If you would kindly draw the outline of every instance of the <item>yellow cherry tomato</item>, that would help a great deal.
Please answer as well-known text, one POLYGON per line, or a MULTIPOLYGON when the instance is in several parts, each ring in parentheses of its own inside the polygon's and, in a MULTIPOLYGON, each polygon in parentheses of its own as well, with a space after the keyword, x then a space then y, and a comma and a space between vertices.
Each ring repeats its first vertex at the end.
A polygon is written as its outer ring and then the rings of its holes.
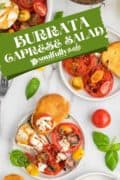
POLYGON ((43 71, 45 68, 45 66, 41 67, 37 69, 39 71, 43 71))
POLYGON ((12 28, 7 31, 10 33, 16 32, 14 30, 14 29, 12 29, 12 28))
POLYGON ((73 85, 73 89, 74 88, 77 90, 83 89, 84 87, 83 81, 81 77, 74 77, 70 80, 72 87, 73 85))
POLYGON ((28 173, 29 174, 32 176, 38 176, 39 174, 39 170, 37 166, 31 163, 31 164, 28 165, 26 169, 26 170, 28 173))
POLYGON ((96 70, 92 76, 91 77, 91 81, 92 83, 96 83, 102 80, 104 75, 104 71, 102 70, 96 70))
POLYGON ((27 10, 21 10, 19 14, 18 20, 21 22, 25 22, 29 20, 31 16, 30 12, 27 10))
POLYGON ((61 130, 67 133, 73 132, 72 131, 72 130, 69 126, 65 125, 62 125, 60 128, 61 130))
POLYGON ((84 150, 81 148, 77 149, 77 150, 73 152, 72 156, 73 160, 77 161, 81 159, 84 155, 84 150))

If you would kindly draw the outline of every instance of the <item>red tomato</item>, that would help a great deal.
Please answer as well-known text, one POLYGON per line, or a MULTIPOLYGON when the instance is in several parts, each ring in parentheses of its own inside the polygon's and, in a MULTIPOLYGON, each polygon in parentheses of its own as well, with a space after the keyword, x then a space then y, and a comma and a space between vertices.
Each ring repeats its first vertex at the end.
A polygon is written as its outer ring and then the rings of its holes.
POLYGON ((48 166, 47 167, 44 172, 45 174, 50 175, 56 175, 61 172, 62 168, 59 164, 60 163, 56 163, 53 159, 53 161, 47 163, 48 166))
POLYGON ((34 10, 38 15, 43 17, 46 16, 47 12, 47 7, 45 3, 41 1, 35 1, 33 5, 34 10))
POLYGON ((87 74, 84 78, 84 85, 85 89, 91 96, 96 97, 98 98, 103 97, 109 94, 109 93, 112 89, 113 85, 113 76, 111 72, 105 67, 101 64, 98 65, 87 74), (96 83, 92 83, 91 78, 93 74, 94 74, 96 70, 102 70, 104 72, 104 76, 103 77, 100 81, 96 83))
POLYGON ((19 0, 18 4, 21 8, 26 9, 32 10, 33 8, 33 0, 19 0))
POLYGON ((111 120, 111 116, 110 115, 106 110, 102 109, 99 109, 95 111, 92 116, 92 121, 95 126, 99 128, 104 128, 108 126, 110 124, 111 120))
MULTIPOLYGON (((65 152, 69 152, 71 153, 73 152, 81 146, 83 145, 83 143, 84 139, 83 134, 80 128, 76 125, 72 123, 69 123, 65 122, 67 123, 62 123, 55 127, 52 132, 51 135, 51 139, 52 143, 56 145, 59 150, 61 151, 61 148, 62 148, 60 144, 59 143, 59 142, 61 139, 62 138, 64 137, 64 134, 63 137, 62 136, 60 133, 60 131, 61 127, 66 126, 69 128, 71 128, 73 133, 79 137, 79 139, 78 143, 76 143, 71 146, 70 146, 69 150, 65 151, 65 152)), ((64 152, 63 150, 62 151, 64 152)))
POLYGON ((31 17, 29 21, 28 22, 30 26, 34 26, 42 23, 46 20, 45 19, 44 17, 40 17, 39 15, 35 13, 31 13, 31 17))
POLYGON ((56 157, 59 151, 55 145, 53 144, 47 144, 49 145, 45 145, 43 151, 39 153, 38 157, 39 156, 40 157, 42 153, 44 153, 48 156, 45 157, 47 157, 46 161, 47 167, 44 172, 45 174, 50 175, 56 175, 65 167, 60 164, 62 163, 57 163, 56 161, 56 157))
POLYGON ((91 55, 85 55, 77 57, 67 59, 63 61, 63 66, 66 71, 71 75, 74 76, 83 76, 87 74, 93 67, 97 65, 98 59, 94 54, 89 54, 91 55))

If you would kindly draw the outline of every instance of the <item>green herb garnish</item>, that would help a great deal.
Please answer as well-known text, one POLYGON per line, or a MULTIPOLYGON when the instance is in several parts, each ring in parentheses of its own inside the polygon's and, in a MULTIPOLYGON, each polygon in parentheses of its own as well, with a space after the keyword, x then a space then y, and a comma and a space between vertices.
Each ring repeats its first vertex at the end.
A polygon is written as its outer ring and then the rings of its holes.
POLYGON ((40 82, 38 78, 32 78, 27 85, 25 93, 26 94, 26 98, 29 99, 36 93, 40 85, 40 82))
POLYGON ((26 167, 30 164, 29 160, 25 154, 20 150, 12 150, 14 151, 10 152, 10 160, 12 164, 12 165, 20 167, 26 167))
POLYGON ((93 132, 93 140, 95 144, 100 151, 105 152, 105 162, 108 168, 112 171, 115 169, 118 163, 119 159, 118 153, 119 152, 116 152, 120 150, 120 143, 114 143, 115 140, 110 141, 109 137, 107 135, 100 132, 93 132))
POLYGON ((0 10, 4 8, 5 8, 5 3, 0 3, 0 10))

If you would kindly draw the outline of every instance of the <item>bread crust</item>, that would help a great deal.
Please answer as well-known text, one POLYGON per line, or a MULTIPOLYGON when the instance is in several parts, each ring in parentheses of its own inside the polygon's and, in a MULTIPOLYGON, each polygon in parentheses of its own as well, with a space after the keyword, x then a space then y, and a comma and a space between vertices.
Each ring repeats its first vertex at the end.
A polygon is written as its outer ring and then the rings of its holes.
POLYGON ((115 42, 109 45, 108 49, 102 53, 101 58, 103 64, 117 76, 120 78, 120 41, 116 41, 118 42, 115 42))
POLYGON ((70 110, 69 103, 65 98, 58 94, 49 94, 47 95, 42 97, 39 101, 37 105, 34 113, 33 114, 33 118, 32 116, 33 121, 37 119, 38 116, 43 114, 47 114, 53 117, 53 119, 56 124, 60 122, 66 118, 69 113, 69 108, 70 110))
POLYGON ((14 174, 10 174, 12 175, 8 175, 4 177, 4 180, 24 180, 24 178, 22 176, 14 174))

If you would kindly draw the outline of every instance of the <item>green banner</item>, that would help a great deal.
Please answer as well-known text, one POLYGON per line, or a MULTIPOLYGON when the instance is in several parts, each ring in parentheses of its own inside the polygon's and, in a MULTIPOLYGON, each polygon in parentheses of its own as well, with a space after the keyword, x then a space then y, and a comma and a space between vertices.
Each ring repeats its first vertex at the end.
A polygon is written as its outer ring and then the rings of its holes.
POLYGON ((100 10, 100 8, 95 8, 90 10, 89 10, 62 18, 40 25, 24 30, 19 31, 14 33, 2 33, 0 36, 0 61, 1 68, 3 75, 9 79, 14 77, 18 75, 45 65, 57 62, 66 58, 84 54, 97 51, 100 51, 107 48, 108 44, 107 33, 102 21, 100 10))

